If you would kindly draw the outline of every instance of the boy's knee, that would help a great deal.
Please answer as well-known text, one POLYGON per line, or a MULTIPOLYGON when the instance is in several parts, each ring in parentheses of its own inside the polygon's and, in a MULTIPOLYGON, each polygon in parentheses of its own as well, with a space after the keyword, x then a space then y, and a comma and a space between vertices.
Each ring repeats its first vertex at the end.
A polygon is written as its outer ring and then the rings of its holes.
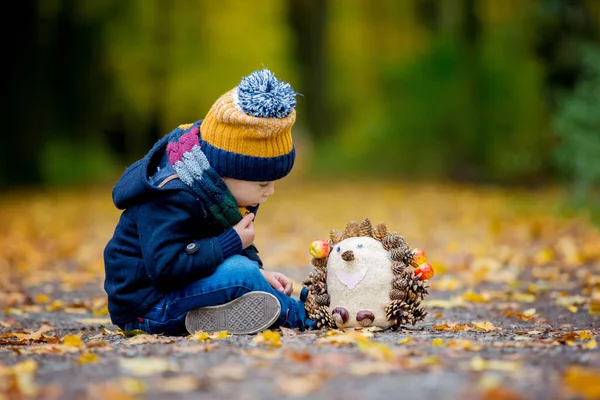
POLYGON ((245 277, 243 278, 247 279, 254 277, 263 276, 260 272, 258 262, 253 261, 246 257, 241 255, 235 255, 225 260, 219 267, 220 272, 228 274, 232 276, 245 277))

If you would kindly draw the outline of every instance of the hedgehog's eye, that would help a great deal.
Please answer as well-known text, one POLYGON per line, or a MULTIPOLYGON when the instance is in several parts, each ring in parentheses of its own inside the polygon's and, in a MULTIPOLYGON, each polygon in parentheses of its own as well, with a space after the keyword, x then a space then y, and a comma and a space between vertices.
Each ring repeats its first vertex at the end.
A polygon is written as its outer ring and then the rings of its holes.
POLYGON ((363 246, 363 244, 362 243, 358 243, 357 246, 358 248, 362 248, 363 246))
POLYGON ((339 245, 336 250, 338 253, 339 253, 341 249, 339 245))

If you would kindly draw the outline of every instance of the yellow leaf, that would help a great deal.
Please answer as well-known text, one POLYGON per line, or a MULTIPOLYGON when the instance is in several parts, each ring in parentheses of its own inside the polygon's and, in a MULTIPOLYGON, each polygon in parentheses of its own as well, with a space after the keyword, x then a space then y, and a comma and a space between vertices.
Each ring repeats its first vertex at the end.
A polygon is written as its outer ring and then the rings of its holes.
POLYGON ((570 311, 572 313, 576 313, 578 312, 578 308, 576 306, 572 305, 568 305, 567 307, 568 311, 570 311))
POLYGON ((434 338, 432 341, 432 346, 435 347, 442 347, 444 345, 443 340, 442 338, 434 338))
POLYGON ((413 338, 414 337, 409 336, 409 337, 404 338, 398 341, 397 343, 400 344, 407 344, 411 342, 413 338))
POLYGON ((512 295, 513 299, 518 302, 531 303, 535 302, 537 297, 533 294, 527 293, 516 293, 512 295))
POLYGON ((85 364, 96 363, 99 361, 96 353, 83 353, 80 357, 78 362, 80 363, 78 364, 85 364))
POLYGON ((46 304, 50 302, 51 301, 50 297, 47 294, 41 293, 35 297, 34 302, 37 304, 46 304))
POLYGON ((489 301, 489 296, 487 297, 481 294, 474 292, 471 291, 464 294, 464 298, 468 301, 475 303, 484 303, 489 301))
POLYGON ((232 336, 233 335, 228 334, 228 332, 226 331, 219 331, 221 332, 216 332, 210 335, 209 334, 210 339, 216 340, 219 339, 228 338, 232 336))
POLYGON ((210 340, 209 334, 208 332, 198 331, 191 336, 194 339, 198 342, 209 342, 210 340))
POLYGON ((147 386, 143 380, 134 378, 126 376, 122 376, 119 380, 120 385, 127 394, 134 396, 142 394, 147 391, 147 386))
POLYGON ((585 349, 595 349, 599 346, 598 345, 595 339, 592 339, 584 345, 582 345, 582 348, 585 349))
POLYGON ((259 344, 263 344, 274 347, 281 347, 282 343, 281 342, 281 338, 280 333, 268 330, 257 335, 253 340, 253 342, 259 344))
POLYGON ((536 313, 536 309, 534 308, 530 308, 523 311, 523 315, 527 317, 533 317, 536 313))
POLYGON ((51 303, 46 306, 46 310, 50 312, 57 311, 64 309, 64 304, 62 301, 57 299, 57 300, 52 301, 52 303, 51 303))
POLYGON ((358 343, 358 348, 366 354, 376 360, 385 361, 390 361, 395 358, 393 353, 391 349, 386 345, 384 343, 374 342, 367 340, 359 340, 358 343))
POLYGON ((491 331, 498 329, 489 321, 484 321, 486 322, 474 322, 472 323, 475 329, 488 332, 491 331))
POLYGON ((571 366, 566 371, 563 379, 566 386, 577 396, 592 400, 600 398, 600 372, 596 369, 580 367, 581 366, 571 366))
POLYGON ((82 340, 79 335, 65 335, 63 339, 63 343, 65 346, 80 347, 84 345, 83 341, 82 340))
POLYGON ((594 338, 592 337, 594 336, 592 331, 590 330, 580 330, 579 333, 580 340, 586 340, 594 338))

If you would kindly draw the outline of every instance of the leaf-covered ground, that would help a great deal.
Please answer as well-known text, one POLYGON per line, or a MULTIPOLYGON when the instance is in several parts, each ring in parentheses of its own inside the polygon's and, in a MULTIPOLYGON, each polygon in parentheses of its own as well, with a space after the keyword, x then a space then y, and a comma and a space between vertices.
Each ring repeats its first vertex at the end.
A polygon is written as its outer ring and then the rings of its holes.
POLYGON ((337 183, 284 181, 256 217, 257 245, 267 268, 282 271, 294 279, 296 297, 302 280, 311 269, 308 244, 317 238, 327 238, 330 229, 343 229, 348 221, 369 218, 373 223, 383 222, 403 236, 411 246, 424 248, 436 271, 426 303, 429 313, 424 322, 398 331, 357 330, 300 332, 287 329, 270 331, 257 335, 231 337, 224 332, 199 332, 189 337, 162 337, 143 334, 127 337, 109 322, 103 288, 102 251, 120 215, 110 201, 110 188, 16 193, 0 197, 0 399, 125 399, 148 398, 273 399, 283 397, 337 399, 394 398, 495 399, 600 399, 600 358, 598 346, 600 303, 600 234, 583 215, 559 216, 560 192, 549 189, 523 191, 430 184, 421 186, 404 182, 337 183))

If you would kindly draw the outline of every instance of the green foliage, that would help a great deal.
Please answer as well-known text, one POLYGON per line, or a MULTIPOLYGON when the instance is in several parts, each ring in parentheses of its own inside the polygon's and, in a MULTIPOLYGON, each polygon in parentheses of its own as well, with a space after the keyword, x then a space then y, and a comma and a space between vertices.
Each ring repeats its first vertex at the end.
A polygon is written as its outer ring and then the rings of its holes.
POLYGON ((51 186, 88 184, 105 181, 110 178, 114 178, 120 169, 114 157, 106 147, 101 144, 89 142, 73 143, 58 140, 47 144, 43 149, 40 162, 40 169, 43 175, 43 182, 51 186))
POLYGON ((593 190, 600 188, 600 47, 593 45, 584 45, 581 50, 585 69, 585 73, 572 92, 561 94, 558 100, 558 106, 554 121, 554 125, 559 141, 556 152, 556 158, 558 166, 569 179, 572 185, 572 199, 577 206, 591 206, 593 190))

